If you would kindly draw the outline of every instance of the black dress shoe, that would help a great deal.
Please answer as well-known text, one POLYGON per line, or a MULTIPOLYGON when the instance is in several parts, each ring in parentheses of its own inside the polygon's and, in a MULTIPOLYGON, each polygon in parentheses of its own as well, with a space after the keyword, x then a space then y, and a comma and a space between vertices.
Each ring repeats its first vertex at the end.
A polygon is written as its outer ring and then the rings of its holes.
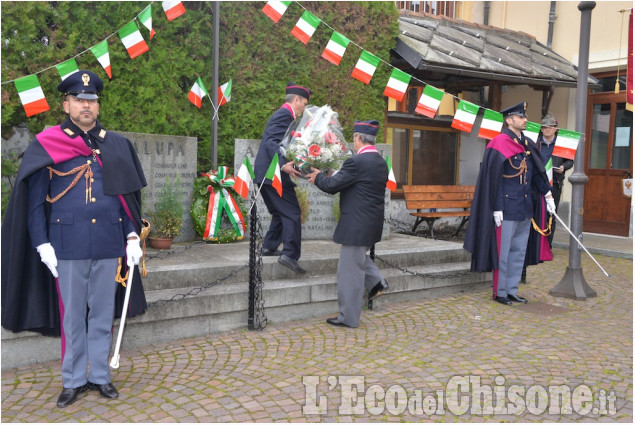
POLYGON ((334 318, 328 318, 326 321, 328 324, 339 327, 351 327, 339 321, 337 317, 334 318))
POLYGON ((497 296, 495 299, 496 302, 506 305, 512 305, 512 302, 507 298, 509 297, 503 297, 497 296))
POLYGON ((368 295, 368 301, 370 301, 379 296, 383 294, 389 287, 388 282, 384 279, 383 279, 372 288, 368 295))
POLYGON ((291 258, 283 254, 278 260, 278 264, 279 263, 299 274, 304 274, 307 272, 297 264, 297 260, 291 258))
POLYGON ((78 395, 84 392, 88 389, 88 385, 84 385, 77 388, 63 388, 63 390, 59 396, 57 402, 57 407, 62 408, 66 407, 70 405, 76 401, 78 395))
POLYGON ((282 255, 282 251, 275 249, 277 250, 272 250, 264 248, 263 248, 261 252, 262 256, 278 256, 282 255))
POLYGON ((510 301, 520 303, 526 304, 528 301, 528 300, 522 297, 516 295, 512 295, 508 294, 507 297, 510 301))
POLYGON ((118 397, 118 393, 116 389, 112 383, 100 384, 89 383, 92 389, 96 389, 100 392, 101 396, 107 398, 111 399, 116 398, 118 397))

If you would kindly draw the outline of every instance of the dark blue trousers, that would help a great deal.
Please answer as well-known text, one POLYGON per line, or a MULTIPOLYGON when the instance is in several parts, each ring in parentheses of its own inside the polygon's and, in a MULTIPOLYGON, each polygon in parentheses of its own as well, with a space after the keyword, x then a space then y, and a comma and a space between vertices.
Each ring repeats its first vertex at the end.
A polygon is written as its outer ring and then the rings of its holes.
POLYGON ((261 189, 261 193, 268 210, 272 217, 269 229, 264 238, 263 247, 270 250, 276 250, 282 242, 284 246, 282 252, 285 255, 293 259, 298 260, 301 254, 301 209, 294 188, 288 187, 283 187, 282 197, 280 197, 275 189, 270 184, 264 184, 261 189))

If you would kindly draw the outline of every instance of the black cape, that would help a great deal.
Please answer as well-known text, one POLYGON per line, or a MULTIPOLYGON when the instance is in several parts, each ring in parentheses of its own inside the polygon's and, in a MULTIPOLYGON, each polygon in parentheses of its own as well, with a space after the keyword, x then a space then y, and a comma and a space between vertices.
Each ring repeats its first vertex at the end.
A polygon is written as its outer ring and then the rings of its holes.
MULTIPOLYGON (((534 166, 535 173, 541 174, 545 180, 548 180, 538 149, 531 140, 524 146, 514 142, 506 133, 502 133, 490 141, 485 150, 478 177, 463 248, 472 254, 471 271, 480 272, 488 272, 499 268, 495 225, 493 219, 493 214, 497 191, 502 178, 503 168, 504 163, 509 157, 527 150, 531 152, 529 156, 534 166)), ((526 258, 526 264, 537 264, 540 260, 541 254, 539 249, 542 245, 538 239, 542 236, 531 227, 526 258)), ((534 198, 534 221, 541 224, 545 219, 541 216, 537 216, 536 212, 545 208, 537 208, 538 204, 543 205, 534 198)), ((542 200, 543 195, 535 195, 542 200)))
MULTIPOLYGON (((28 206, 28 177, 41 169, 86 153, 87 146, 78 133, 77 127, 68 119, 60 126, 52 127, 38 134, 25 151, 1 227, 1 285, 2 327, 15 332, 28 330, 51 336, 60 336, 59 303, 55 279, 31 244, 27 226, 28 206)), ((98 123, 89 133, 100 149, 103 169, 105 192, 110 195, 121 195, 120 200, 129 214, 138 234, 141 229, 141 198, 140 189, 147 185, 136 151, 129 140, 115 133, 108 132, 98 123)), ((147 306, 139 271, 135 265, 128 312, 129 317, 143 313, 147 306)), ((116 296, 116 318, 121 316, 125 288, 118 284, 116 296)), ((126 260, 122 258, 122 274, 125 274, 126 260)))

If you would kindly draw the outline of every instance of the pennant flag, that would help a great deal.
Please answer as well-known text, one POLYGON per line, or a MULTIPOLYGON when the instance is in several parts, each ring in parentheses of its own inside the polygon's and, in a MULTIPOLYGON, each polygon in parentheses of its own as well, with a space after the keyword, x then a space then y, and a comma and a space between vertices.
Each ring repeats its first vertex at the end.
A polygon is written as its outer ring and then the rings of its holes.
POLYGON ((282 196, 282 191, 281 174, 277 152, 274 156, 265 176, 265 178, 272 181, 272 185, 278 193, 281 198, 282 196))
POLYGON ((285 12, 289 5, 290 5, 291 1, 270 0, 262 9, 265 14, 276 23, 277 23, 285 12))
POLYGON ((109 55, 108 44, 107 40, 104 40, 90 49, 93 54, 102 66, 110 79, 112 79, 111 67, 109 55))
POLYGON ((74 58, 57 65, 55 65, 61 77, 62 81, 63 81, 68 77, 74 73, 79 71, 77 64, 74 58))
POLYGON ((150 32, 150 41, 156 33, 153 29, 152 26, 152 12, 151 5, 148 5, 138 16, 139 20, 150 32))
POLYGON ((230 79, 227 83, 223 84, 218 90, 218 105, 219 107, 230 101, 231 99, 232 80, 230 79))
POLYGON ((132 60, 150 49, 149 48, 146 43, 139 30, 136 21, 132 21, 119 30, 119 35, 132 60))
POLYGON ((552 187, 553 185, 553 159, 551 158, 549 158, 549 160, 545 166, 545 169, 548 177, 549 183, 552 187))
POLYGON ((524 136, 528 138, 534 142, 535 143, 537 143, 540 130, 541 126, 541 124, 527 121, 526 125, 526 129, 523 132, 524 136))
POLYGON ((412 76, 396 68, 394 68, 388 82, 383 94, 386 96, 393 98, 400 102, 403 100, 406 91, 412 76))
POLYGON ((464 100, 461 100, 458 106, 452 122, 451 127, 468 133, 472 132, 473 125, 477 116, 479 108, 477 105, 471 103, 464 100))
POLYGON ((487 139, 493 139, 496 135, 500 134, 503 124, 503 115, 500 113, 489 109, 485 109, 484 114, 479 131, 478 136, 479 137, 487 139))
POLYGON ((44 112, 50 109, 38 80, 37 75, 33 74, 16 80, 14 82, 23 106, 28 117, 44 112))
POLYGON ((163 1, 162 6, 165 12, 168 21, 171 21, 178 17, 182 15, 186 12, 185 8, 181 1, 163 1))
POLYGON ((387 164, 389 172, 388 179, 386 186, 389 189, 393 192, 397 189, 397 184, 393 170, 389 156, 387 156, 386 159, 387 164))
POLYGON ((370 81, 378 65, 379 65, 380 59, 367 51, 363 51, 351 75, 354 78, 368 85, 370 81))
POLYGON ((300 18, 291 32, 291 34, 306 45, 314 33, 320 22, 320 19, 308 11, 305 11, 300 18))
POLYGON ((235 179, 235 183, 233 187, 236 192, 245 199, 247 199, 252 180, 256 177, 255 176, 250 162, 248 157, 246 156, 243 162, 235 179))
POLYGON ((581 134, 577 132, 568 130, 560 129, 557 136, 552 156, 557 156, 568 159, 574 160, 581 134))
POLYGON ((438 89, 430 85, 426 85, 417 105, 415 111, 416 112, 429 118, 434 118, 444 95, 444 91, 438 89))
POLYGON ((336 31, 334 31, 324 51, 323 52, 322 57, 335 65, 339 65, 342 58, 350 41, 350 40, 341 34, 336 31))
POLYGON ((202 100, 204 96, 209 95, 200 77, 199 76, 188 94, 188 98, 190 101, 192 103, 200 109, 202 105, 202 100))

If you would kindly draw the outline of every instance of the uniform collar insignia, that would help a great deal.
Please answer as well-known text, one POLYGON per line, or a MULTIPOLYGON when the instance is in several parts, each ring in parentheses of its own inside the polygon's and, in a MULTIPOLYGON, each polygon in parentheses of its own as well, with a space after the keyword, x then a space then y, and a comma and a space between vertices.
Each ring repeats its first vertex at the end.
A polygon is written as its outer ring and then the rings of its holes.
POLYGON ((75 136, 75 133, 69 128, 64 128, 64 130, 63 130, 67 135, 71 136, 75 136))
POLYGON ((101 129, 99 133, 99 137, 103 139, 105 138, 106 134, 107 133, 105 129, 101 129))

